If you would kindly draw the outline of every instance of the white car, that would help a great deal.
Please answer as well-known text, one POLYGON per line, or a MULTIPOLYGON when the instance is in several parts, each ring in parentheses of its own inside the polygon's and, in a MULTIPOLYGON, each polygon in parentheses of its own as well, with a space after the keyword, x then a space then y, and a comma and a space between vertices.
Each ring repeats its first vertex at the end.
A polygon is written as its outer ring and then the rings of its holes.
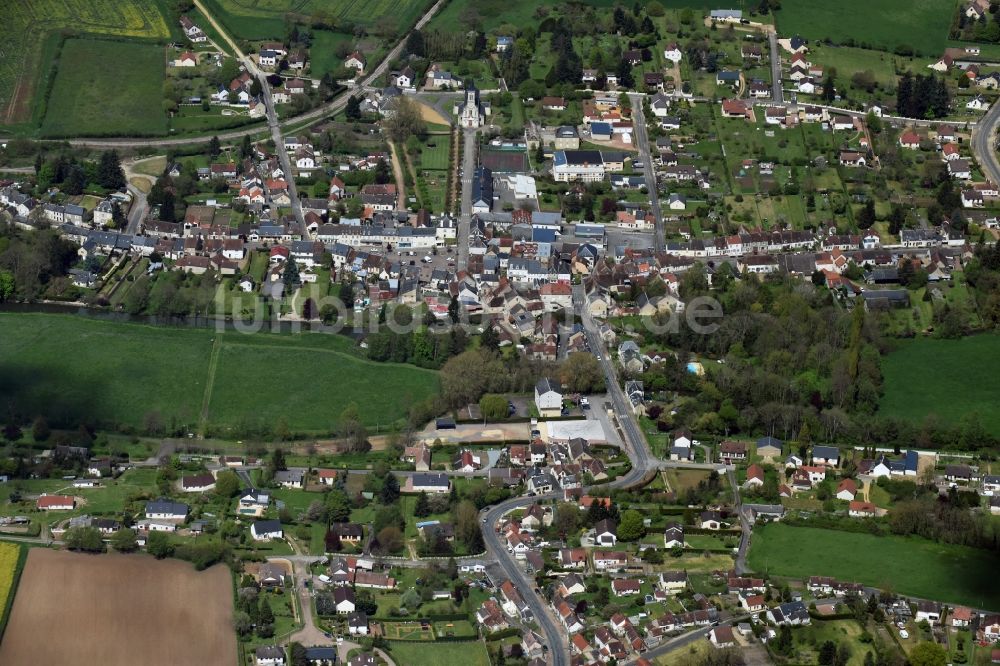
POLYGON ((909 637, 908 631, 902 628, 899 632, 900 637, 903 639, 908 639, 909 637))

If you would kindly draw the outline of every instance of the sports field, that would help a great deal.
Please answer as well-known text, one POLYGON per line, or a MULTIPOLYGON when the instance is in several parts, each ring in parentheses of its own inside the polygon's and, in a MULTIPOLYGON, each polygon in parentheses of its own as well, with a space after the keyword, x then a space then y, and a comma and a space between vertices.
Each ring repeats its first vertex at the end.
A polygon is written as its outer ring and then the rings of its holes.
POLYGON ((981 608, 1000 608, 1000 581, 993 574, 1000 565, 1000 554, 980 549, 937 543, 914 537, 883 537, 867 534, 775 524, 754 528, 748 563, 755 572, 797 578, 813 575, 831 576, 844 581, 858 582, 908 595, 981 608))
POLYGON ((141 39, 164 42, 169 40, 172 30, 167 21, 163 0, 89 0, 85 3, 74 0, 34 0, 30 2, 5 2, 2 9, 4 37, 0 42, 0 124, 22 123, 30 119, 38 103, 36 92, 44 88, 44 78, 48 76, 59 31, 141 39))
POLYGON ((158 412, 165 426, 175 423, 191 430, 200 426, 232 426, 249 420, 273 423, 283 417, 291 430, 329 432, 346 406, 355 401, 366 424, 386 426, 405 416, 411 403, 438 392, 438 378, 434 372, 408 366, 374 363, 355 354, 352 341, 339 335, 289 335, 222 333, 206 329, 158 327, 95 320, 67 315, 3 313, 0 318, 0 400, 28 419, 43 413, 51 423, 73 427, 87 420, 103 425, 124 424, 141 427, 149 413, 158 412))
POLYGON ((40 548, 31 549, 0 650, 0 664, 99 664, 115 666, 141 663, 150 666, 181 664, 233 664, 237 661, 236 638, 232 625, 233 597, 230 570, 221 564, 199 573, 188 563, 177 560, 158 561, 145 555, 86 555, 40 548), (136 642, 137 635, 142 637, 141 645, 136 642))
POLYGON ((130 136, 166 134, 167 122, 162 103, 165 72, 163 47, 153 44, 82 39, 70 39, 64 43, 42 127, 42 135, 48 137, 123 135, 130 136))
POLYGON ((883 357, 884 392, 879 409, 881 414, 920 423, 931 413, 942 421, 957 424, 966 415, 976 411, 983 426, 993 435, 1000 436, 1000 414, 995 407, 1000 401, 1000 359, 996 352, 1000 345, 1000 336, 985 334, 954 340, 923 338, 901 341, 898 349, 883 357))
POLYGON ((340 26, 349 23, 375 27, 385 21, 400 33, 415 23, 425 6, 422 0, 341 0, 335 3, 328 0, 203 0, 209 11, 235 39, 260 40, 284 37, 286 30, 286 16, 307 23, 316 16, 340 26))
POLYGON ((799 34, 809 40, 831 40, 840 44, 851 38, 857 44, 890 51, 901 45, 908 45, 923 55, 937 57, 944 48, 955 4, 952 0, 881 0, 875 3, 864 0, 845 0, 839 3, 821 3, 814 0, 783 0, 777 14, 777 25, 780 36, 799 34))

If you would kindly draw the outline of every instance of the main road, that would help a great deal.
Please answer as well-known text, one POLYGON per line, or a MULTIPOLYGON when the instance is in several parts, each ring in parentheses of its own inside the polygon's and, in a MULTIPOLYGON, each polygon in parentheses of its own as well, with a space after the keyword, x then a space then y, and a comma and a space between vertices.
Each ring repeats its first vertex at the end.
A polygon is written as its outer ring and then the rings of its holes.
POLYGON ((457 266, 463 268, 468 265, 472 209, 472 189, 473 177, 475 172, 478 146, 478 129, 464 129, 463 134, 463 150, 461 186, 462 188, 460 217, 457 231, 458 247, 457 266))
POLYGON ((633 93, 628 96, 632 104, 633 127, 635 144, 638 148, 646 184, 650 194, 651 210, 654 216, 655 225, 654 248, 658 253, 665 250, 665 237, 656 176, 649 148, 649 140, 645 122, 643 103, 645 99, 644 95, 633 93))
POLYGON ((995 184, 1000 184, 1000 162, 997 158, 996 142, 997 138, 997 127, 1000 120, 1000 104, 994 103, 988 110, 984 117, 976 124, 972 131, 972 148, 978 162, 987 178, 995 184))
MULTIPOLYGON (((512 581, 526 602, 545 637, 552 666, 565 666, 569 663, 568 642, 558 624, 554 614, 537 589, 534 583, 517 564, 512 554, 508 553, 502 542, 496 528, 503 516, 512 510, 525 507, 537 502, 559 499, 562 493, 553 492, 532 497, 517 497, 488 508, 483 514, 483 527, 484 539, 489 555, 496 559, 505 576, 512 581)), ((619 382, 610 358, 597 332, 597 325, 587 311, 582 287, 576 286, 574 293, 574 304, 578 315, 582 317, 583 324, 591 350, 599 355, 609 398, 617 421, 622 430, 625 450, 631 462, 631 469, 624 475, 607 484, 601 485, 600 489, 629 487, 642 481, 648 472, 659 467, 660 462, 650 453, 619 382)), ((669 644, 673 647, 678 647, 704 634, 699 631, 677 638, 669 644)))

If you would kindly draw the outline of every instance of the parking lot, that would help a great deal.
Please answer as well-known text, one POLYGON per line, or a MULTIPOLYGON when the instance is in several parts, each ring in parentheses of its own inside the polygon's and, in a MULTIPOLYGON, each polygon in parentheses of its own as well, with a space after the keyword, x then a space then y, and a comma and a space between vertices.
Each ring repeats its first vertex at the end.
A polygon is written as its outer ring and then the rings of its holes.
POLYGON ((393 247, 392 252, 385 252, 384 256, 391 262, 399 262, 403 265, 420 267, 422 272, 421 279, 429 279, 431 272, 436 269, 454 269, 457 256, 457 249, 453 246, 425 248, 410 249, 393 247), (422 274, 426 271, 426 276, 422 274))

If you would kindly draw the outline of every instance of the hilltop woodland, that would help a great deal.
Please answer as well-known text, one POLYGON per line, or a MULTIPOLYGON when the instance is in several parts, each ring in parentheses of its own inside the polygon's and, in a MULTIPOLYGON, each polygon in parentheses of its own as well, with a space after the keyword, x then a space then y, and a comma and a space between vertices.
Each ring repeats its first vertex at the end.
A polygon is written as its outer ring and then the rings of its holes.
MULTIPOLYGON (((703 433, 728 436, 766 434, 805 445, 816 440, 898 447, 983 449, 999 443, 987 433, 976 414, 967 415, 958 425, 947 425, 930 416, 920 424, 887 417, 877 412, 883 386, 881 356, 891 350, 894 341, 883 334, 879 316, 859 306, 850 311, 836 301, 828 289, 776 274, 759 281, 753 278, 736 280, 724 270, 717 271, 710 290, 703 270, 698 265, 684 274, 680 287, 683 300, 706 294, 719 300, 725 312, 714 335, 700 335, 683 323, 676 332, 661 334, 646 332, 644 343, 652 348, 663 346, 678 352, 640 375, 648 393, 677 388, 675 415, 655 404, 649 414, 662 432, 681 426, 703 433), (706 375, 699 376, 686 372, 686 364, 695 355, 718 359, 719 363, 705 361, 706 375)), ((989 290, 983 298, 993 303, 998 299, 996 285, 1000 284, 1000 248, 981 249, 981 255, 969 280, 989 290)), ((959 317, 954 310, 939 313, 942 319, 959 317)))

